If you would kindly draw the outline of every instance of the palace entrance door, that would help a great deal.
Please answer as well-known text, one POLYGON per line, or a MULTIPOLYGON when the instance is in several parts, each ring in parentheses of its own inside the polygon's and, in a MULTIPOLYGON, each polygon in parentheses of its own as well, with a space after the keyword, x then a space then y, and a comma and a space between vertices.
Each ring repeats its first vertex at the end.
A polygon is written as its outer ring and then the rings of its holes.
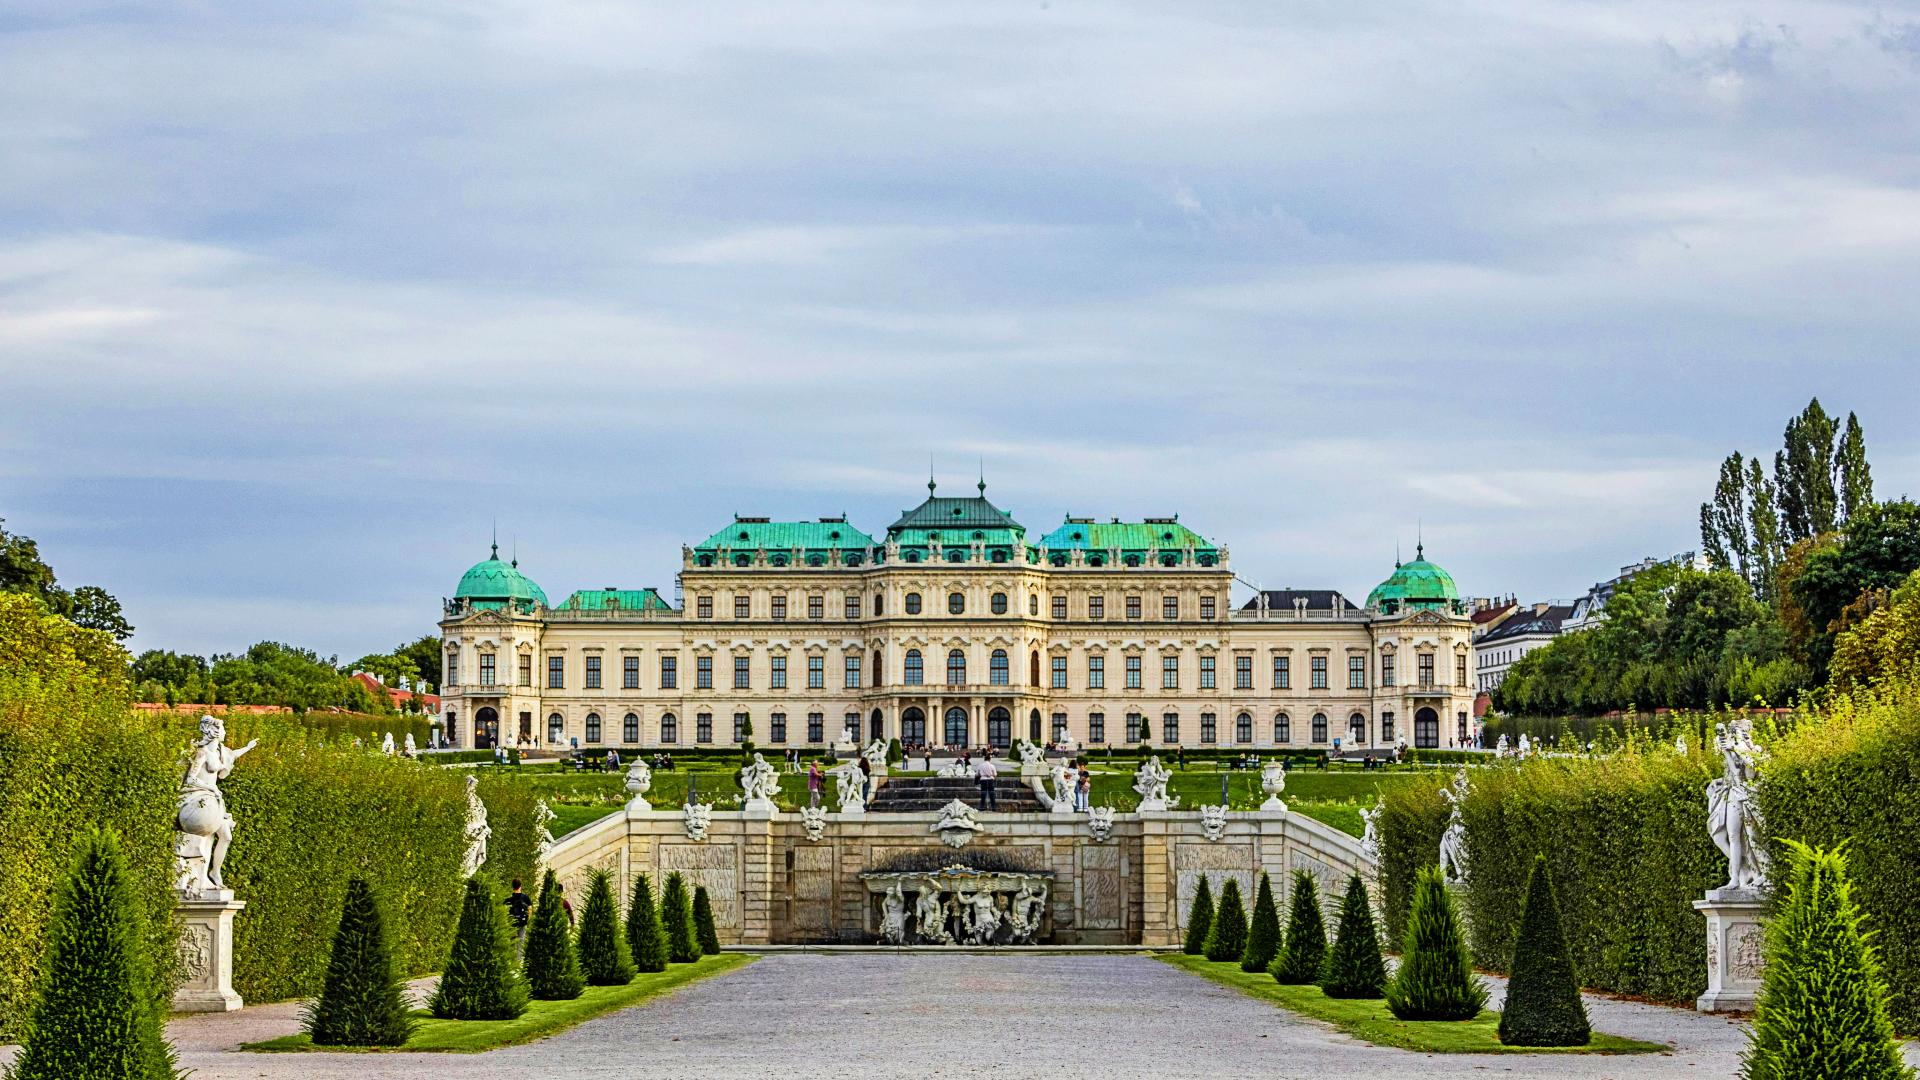
POLYGON ((1438 713, 1430 707, 1422 707, 1415 714, 1415 735, 1414 744, 1416 748, 1438 748, 1440 744, 1438 733, 1438 713))
POLYGON ((989 745, 998 749, 1008 749, 1011 744, 1011 720, 1009 711, 1002 707, 995 707, 989 713, 987 723, 987 737, 989 745))
POLYGON ((950 748, 964 748, 968 746, 968 718, 967 709, 956 706, 948 709, 944 717, 944 745, 950 748))
POLYGON ((475 712, 473 748, 478 749, 490 749, 498 745, 499 733, 499 725, 498 712, 494 707, 482 707, 475 712))

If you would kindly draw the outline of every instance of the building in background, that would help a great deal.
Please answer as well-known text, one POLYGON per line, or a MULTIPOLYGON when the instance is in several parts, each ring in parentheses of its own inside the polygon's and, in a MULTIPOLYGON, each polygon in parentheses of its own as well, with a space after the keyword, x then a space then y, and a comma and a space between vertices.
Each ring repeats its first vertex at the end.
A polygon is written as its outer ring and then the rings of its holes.
POLYGON ((879 738, 945 747, 1008 746, 1016 739, 1082 746, 1373 748, 1459 746, 1471 741, 1474 661, 1468 608, 1447 571, 1420 556, 1396 569, 1357 606, 1335 590, 1264 590, 1235 610, 1228 551, 1169 517, 1129 521, 1072 517, 1038 537, 984 496, 941 497, 930 481, 928 497, 875 538, 838 516, 798 522, 743 516, 682 553, 679 606, 649 588, 577 591, 557 606, 512 562, 492 556, 470 569, 443 608, 443 719, 456 745, 486 747, 499 743, 560 748, 732 745, 748 739, 765 748, 810 747, 879 738))
POLYGON ((1527 653, 1546 645, 1563 632, 1565 622, 1575 609, 1569 604, 1538 603, 1510 614, 1496 627, 1479 638, 1475 644, 1477 690, 1489 693, 1499 687, 1512 665, 1527 653))
POLYGON ((1605 606, 1620 585, 1640 573, 1661 565, 1681 566, 1701 571, 1710 569, 1710 563, 1705 556, 1689 550, 1664 559, 1647 557, 1634 564, 1623 566, 1615 577, 1595 584, 1586 595, 1572 604, 1572 612, 1564 622, 1563 632, 1572 632, 1587 628, 1604 617, 1605 606))

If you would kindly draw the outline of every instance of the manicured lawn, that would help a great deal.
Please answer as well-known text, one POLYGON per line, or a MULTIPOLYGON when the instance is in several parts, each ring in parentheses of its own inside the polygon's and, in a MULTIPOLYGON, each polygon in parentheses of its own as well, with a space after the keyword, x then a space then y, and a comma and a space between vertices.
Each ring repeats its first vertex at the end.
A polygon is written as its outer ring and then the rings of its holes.
MULTIPOLYGON (((415 1013, 421 1019, 411 1040, 399 1050, 425 1052, 480 1052, 543 1038, 603 1014, 635 1005, 690 983, 743 966, 755 958, 747 954, 727 953, 702 958, 695 964, 671 964, 666 972, 640 975, 623 987, 588 987, 581 997, 570 1001, 533 1001, 519 1019, 500 1021, 465 1021, 436 1019, 422 1009, 415 1013)), ((316 1047, 305 1032, 262 1042, 243 1044, 241 1050, 261 1052, 328 1052, 358 1048, 316 1047)))
MULTIPOLYGON (((1358 769, 1325 771, 1298 769, 1289 773, 1281 798, 1292 807, 1303 802, 1337 802, 1371 806, 1382 788, 1418 781, 1430 772, 1404 768, 1369 770, 1358 769)), ((1265 799, 1258 770, 1226 770, 1192 767, 1183 771, 1175 769, 1169 781, 1169 794, 1178 797, 1183 808, 1220 804, 1222 776, 1227 780, 1227 804, 1234 810, 1253 810, 1265 799)), ((1134 762, 1116 762, 1110 765, 1094 754, 1091 759, 1094 770, 1092 800, 1095 805, 1111 805, 1123 811, 1133 810, 1139 799, 1132 787, 1134 762)))
POLYGON ((1382 1000, 1329 999, 1317 986, 1280 985, 1265 973, 1245 973, 1234 963, 1211 963, 1202 957, 1176 954, 1160 956, 1164 962, 1308 1017, 1323 1021, 1350 1035, 1375 1044, 1433 1053, 1543 1054, 1589 1053, 1610 1054, 1667 1052, 1668 1046, 1594 1032, 1588 1046, 1561 1048, 1514 1047, 1501 1043, 1497 1032, 1499 1013, 1488 1010, 1472 1021, 1402 1021, 1393 1016, 1382 1000))
POLYGON ((609 803, 598 803, 590 805, 578 805, 559 803, 552 804, 551 808, 556 816, 550 827, 551 834, 558 838, 619 811, 625 805, 623 800, 609 803))

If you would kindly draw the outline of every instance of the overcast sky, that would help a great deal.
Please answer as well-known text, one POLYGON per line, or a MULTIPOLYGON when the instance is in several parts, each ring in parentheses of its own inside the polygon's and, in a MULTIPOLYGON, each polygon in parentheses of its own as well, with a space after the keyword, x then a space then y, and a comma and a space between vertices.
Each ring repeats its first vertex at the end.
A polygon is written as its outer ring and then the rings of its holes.
POLYGON ((618 3, 158 4, 20 0, 0 7, 0 518, 36 539, 65 584, 100 583, 123 599, 143 647, 226 652, 271 637, 353 657, 433 630, 441 601, 498 530, 555 602, 577 587, 671 585, 681 551, 742 513, 805 518, 843 511, 872 533, 923 497, 930 457, 947 493, 969 493, 983 460, 991 497, 1037 533, 1066 515, 1170 514, 1229 547, 1235 572, 1263 586, 1335 587, 1361 598, 1417 536, 1469 593, 1570 598, 1631 559, 1697 547, 1697 509, 1730 449, 1768 453, 1809 395, 1862 418, 1881 496, 1920 490, 1920 4, 1445 2, 618 3))

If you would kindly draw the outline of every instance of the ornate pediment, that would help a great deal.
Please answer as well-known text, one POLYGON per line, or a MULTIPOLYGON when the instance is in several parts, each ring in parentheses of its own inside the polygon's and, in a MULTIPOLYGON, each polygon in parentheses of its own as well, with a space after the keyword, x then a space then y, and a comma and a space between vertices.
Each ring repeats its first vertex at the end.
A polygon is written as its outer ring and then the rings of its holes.
POLYGON ((1429 610, 1422 610, 1414 614, 1404 621, 1409 624, 1423 626, 1444 625, 1449 621, 1437 613, 1429 610))

